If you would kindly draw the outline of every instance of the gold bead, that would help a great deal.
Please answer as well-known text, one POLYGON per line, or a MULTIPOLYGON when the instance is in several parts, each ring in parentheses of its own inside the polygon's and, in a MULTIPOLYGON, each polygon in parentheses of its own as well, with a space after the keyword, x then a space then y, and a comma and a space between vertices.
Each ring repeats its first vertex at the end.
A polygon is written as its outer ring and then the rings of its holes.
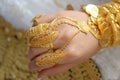
POLYGON ((110 28, 109 27, 109 26, 105 28, 102 34, 102 39, 100 39, 100 44, 102 48, 103 48, 111 46, 112 42, 112 35, 109 35, 113 33, 112 32, 110 28))
POLYGON ((119 13, 119 10, 115 7, 113 5, 113 8, 111 10, 113 14, 119 13))
POLYGON ((108 24, 112 22, 111 21, 115 20, 115 18, 114 14, 109 14, 106 16, 106 20, 108 24))
POLYGON ((111 3, 107 3, 107 4, 102 5, 108 9, 112 8, 113 6, 112 7, 111 3))
POLYGON ((120 25, 120 13, 117 13, 116 18, 117 23, 120 25))
POLYGON ((115 14, 119 12, 119 10, 115 7, 114 7, 112 3, 107 5, 106 4, 107 9, 112 13, 115 14))
POLYGON ((120 4, 116 3, 114 3, 113 6, 120 11, 120 4))
POLYGON ((120 0, 112 0, 115 2, 119 2, 120 4, 120 0))
POLYGON ((105 7, 99 7, 99 12, 100 14, 98 15, 106 16, 110 11, 105 7))
POLYGON ((113 46, 116 46, 120 44, 120 26, 113 21, 112 20, 112 24, 111 24, 113 32, 113 40, 114 38, 113 42, 113 46))

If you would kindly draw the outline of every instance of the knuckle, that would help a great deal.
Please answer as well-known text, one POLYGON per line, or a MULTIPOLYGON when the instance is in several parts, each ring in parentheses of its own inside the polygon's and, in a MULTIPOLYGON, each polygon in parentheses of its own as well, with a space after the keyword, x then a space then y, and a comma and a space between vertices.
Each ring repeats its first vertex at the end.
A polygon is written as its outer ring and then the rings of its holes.
POLYGON ((32 54, 36 52, 36 49, 32 48, 31 47, 30 52, 32 54))
POLYGON ((30 59, 32 59, 36 53, 36 49, 30 48, 28 52, 28 55, 30 59))
POLYGON ((70 48, 69 46, 67 53, 68 51, 68 55, 72 57, 77 56, 75 53, 76 52, 76 48, 71 46, 70 48))
POLYGON ((70 31, 66 31, 63 35, 63 37, 62 35, 60 39, 66 41, 69 39, 70 39, 71 35, 70 36, 70 31))

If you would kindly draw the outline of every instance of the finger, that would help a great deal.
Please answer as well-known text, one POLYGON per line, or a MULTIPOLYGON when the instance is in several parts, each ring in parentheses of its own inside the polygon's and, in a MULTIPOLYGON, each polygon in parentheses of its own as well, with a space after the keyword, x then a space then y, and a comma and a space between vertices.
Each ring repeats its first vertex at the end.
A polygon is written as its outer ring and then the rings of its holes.
POLYGON ((62 15, 58 14, 60 13, 59 12, 52 14, 48 14, 40 17, 36 19, 36 21, 35 25, 38 25, 40 23, 49 23, 55 19, 57 17, 62 15))
POLYGON ((33 60, 35 57, 40 56, 41 53, 43 53, 47 52, 48 49, 46 48, 30 48, 28 51, 28 53, 30 60, 33 60))
MULTIPOLYGON (((72 56, 70 55, 69 57, 68 53, 65 53, 63 52, 63 53, 60 52, 59 54, 59 50, 56 51, 56 53, 45 53, 35 58, 35 59, 30 62, 30 69, 31 71, 38 71, 50 67, 54 65, 54 63, 63 64, 63 63, 70 63, 75 60, 74 59, 75 59, 74 56, 72 56), (37 65, 36 62, 39 61, 39 63, 40 65, 37 65), (62 62, 62 63, 59 62, 62 62), (43 59, 41 60, 41 59, 43 59), (43 62, 45 62, 43 63, 43 62), (71 56, 71 57, 70 57, 71 56), (44 58, 44 59, 43 58, 44 58), (43 61, 44 60, 44 61, 43 61), (42 63, 42 64, 41 63, 42 63), (39 67, 40 66, 40 67, 39 67)), ((76 59, 78 59, 77 57, 76 59)), ((84 58, 84 57, 83 57, 84 58)), ((82 58, 81 59, 82 59, 82 58)))
POLYGON ((36 62, 31 62, 29 65, 29 71, 33 72, 36 71, 40 71, 44 69, 50 68, 51 67, 55 65, 52 65, 42 66, 38 66, 34 63, 36 62))
POLYGON ((32 61, 29 65, 29 71, 33 72, 36 71, 40 71, 44 69, 50 68, 51 67, 55 65, 52 65, 42 66, 38 66, 35 64, 35 60, 34 62, 32 61))
POLYGON ((53 13, 55 14, 50 14, 43 16, 42 16, 36 20, 38 24, 41 23, 49 22, 48 23, 50 22, 55 18, 59 16, 65 16, 75 18, 77 20, 83 21, 87 22, 88 15, 86 13, 77 11, 60 11, 62 12, 53 13), (76 13, 76 15, 71 15, 75 13, 76 13), (81 17, 80 19, 78 16, 78 15, 81 17))
POLYGON ((75 67, 75 63, 70 63, 72 64, 59 64, 57 65, 43 70, 38 73, 38 78, 45 78, 49 76, 53 76, 59 73, 65 72, 67 70, 73 67, 74 65, 75 67))
MULTIPOLYGON (((30 71, 39 71, 44 70, 48 68, 50 68, 54 66, 54 64, 50 64, 46 65, 47 64, 40 66, 42 65, 39 66, 35 64, 36 62, 37 61, 44 57, 46 57, 46 55, 49 55, 50 57, 50 55, 55 56, 49 53, 46 53, 36 58, 35 60, 31 61, 30 65, 29 68, 30 66, 30 71)), ((58 62, 58 66, 59 65, 63 65, 63 63, 65 64, 70 64, 75 63, 73 64, 78 64, 85 60, 86 58, 84 56, 79 59, 80 58, 76 58, 76 60, 69 60, 73 58, 74 59, 73 55, 70 59, 70 57, 65 57, 65 60, 64 58, 59 61, 63 61, 64 62, 61 64, 59 64, 61 62, 58 62)), ((50 61, 51 62, 53 62, 49 59, 53 58, 52 59, 54 58, 51 57, 47 60, 50 60, 50 61)), ((54 61, 57 61, 58 57, 57 59, 54 61)), ((49 62, 49 61, 47 61, 45 62, 49 62)), ((64 54, 66 54, 65 52, 64 54)), ((56 52, 56 54, 57 54, 57 53, 56 52)), ((56 59, 56 56, 55 57, 56 59)))
MULTIPOLYGON (((43 66, 45 65, 41 66, 36 65, 36 60, 40 59, 41 57, 45 55, 45 54, 42 55, 33 60, 29 63, 29 69, 31 72, 36 71, 42 71, 40 70, 45 69, 53 66, 55 65, 47 65, 43 66)), ((46 54, 47 54, 47 53, 46 52, 46 54)))
POLYGON ((38 73, 38 78, 46 78, 47 77, 56 75, 56 74, 64 72, 68 70, 68 69, 72 69, 71 68, 76 66, 88 60, 89 59, 77 59, 77 60, 70 62, 66 64, 58 64, 52 67, 44 69, 39 72, 38 73))
MULTIPOLYGON (((69 62, 74 61, 79 58, 83 59, 81 58, 83 58, 83 54, 85 54, 83 47, 82 49, 81 46, 80 42, 79 43, 76 41, 81 41, 82 40, 78 40, 81 34, 81 32, 79 33, 75 36, 74 37, 67 46, 64 51, 68 56, 62 61, 58 64, 64 64, 69 62)), ((81 39, 81 38, 80 37, 80 39, 81 39)))
POLYGON ((66 55, 65 53, 58 52, 54 52, 56 53, 45 53, 37 57, 33 60, 31 61, 29 66, 31 71, 36 71, 40 70, 49 66, 49 67, 55 65, 55 63, 59 63, 60 61, 65 60, 63 59, 67 56, 66 55), (39 68, 39 66, 40 66, 40 67, 39 68))
POLYGON ((55 14, 47 14, 49 15, 41 16, 41 17, 36 19, 36 21, 35 25, 38 25, 40 23, 48 23, 52 21, 53 19, 57 17, 55 14))

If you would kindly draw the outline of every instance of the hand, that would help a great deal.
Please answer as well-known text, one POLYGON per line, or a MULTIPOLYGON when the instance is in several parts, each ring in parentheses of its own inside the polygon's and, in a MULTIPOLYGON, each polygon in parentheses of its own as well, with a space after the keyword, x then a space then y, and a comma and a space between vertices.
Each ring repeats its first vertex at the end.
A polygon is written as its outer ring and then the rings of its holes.
MULTIPOLYGON (((65 72, 64 71, 69 69, 85 61, 86 60, 87 60, 97 52, 100 48, 99 43, 98 45, 98 41, 91 33, 85 34, 81 32, 79 33, 74 37, 70 43, 65 49, 64 51, 67 55, 68 56, 59 63, 60 64, 45 66, 36 66, 35 64, 35 60, 39 59, 40 57, 41 59, 41 55, 47 55, 47 53, 48 49, 44 48, 30 48, 29 50, 29 54, 31 61, 29 66, 31 71, 39 71, 38 74, 39 72, 39 77, 43 77, 42 78, 54 75, 61 72, 65 72)), ((63 12, 54 13, 56 14, 51 14, 44 16, 43 16, 36 21, 39 23, 43 23, 48 22, 48 23, 52 21, 55 18, 59 16, 63 16, 70 17, 79 21, 83 21, 87 23, 88 15, 82 12, 74 11, 61 11, 63 12)), ((65 25, 60 25, 58 28, 59 32, 60 30, 60 35, 58 37, 53 43, 55 47, 55 49, 56 51, 63 46, 66 41, 72 37, 71 35, 74 35, 78 30, 77 28, 67 25, 63 24, 65 25)))

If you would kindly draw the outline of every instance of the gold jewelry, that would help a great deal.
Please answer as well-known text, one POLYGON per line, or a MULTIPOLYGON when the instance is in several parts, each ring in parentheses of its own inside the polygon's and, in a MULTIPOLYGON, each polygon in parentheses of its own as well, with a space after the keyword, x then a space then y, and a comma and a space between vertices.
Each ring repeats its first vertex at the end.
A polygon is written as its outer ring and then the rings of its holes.
MULTIPOLYGON (((53 44, 52 44, 55 39, 56 39, 59 34, 59 31, 57 29, 58 26, 62 24, 65 24, 70 25, 77 28, 78 30, 83 32, 86 33, 90 32, 98 39, 99 39, 100 46, 103 48, 106 47, 115 46, 119 44, 120 44, 120 36, 119 38, 120 32, 120 17, 119 13, 120 11, 120 7, 119 3, 113 2, 109 3, 108 3, 101 6, 90 5, 86 7, 83 8, 88 11, 85 12, 88 12, 90 16, 90 18, 88 20, 88 25, 83 22, 80 22, 75 20, 68 17, 59 17, 55 18, 52 22, 48 24, 48 23, 39 24, 40 26, 40 27, 37 25, 35 29, 33 27, 29 32, 29 43, 31 47, 44 47, 49 49, 53 51, 45 56, 44 56, 37 61, 36 60, 36 65, 39 66, 49 65, 51 64, 53 65, 58 63, 66 57, 66 54, 62 51, 65 49, 66 45, 65 43, 64 48, 61 48, 58 52, 54 52, 53 48, 54 48, 53 44), (43 25, 47 26, 48 27, 43 27, 43 25), (41 29, 36 29, 39 28, 40 28, 41 29), (114 35, 109 35, 112 34, 114 35), (53 33, 55 34, 52 34, 53 33), (45 36, 47 37, 44 37, 45 36)), ((68 46, 68 43, 67 44, 68 46)))
POLYGON ((77 32, 73 35, 71 39, 66 42, 61 49, 58 50, 60 51, 54 52, 53 49, 51 54, 51 52, 47 54, 38 60, 37 59, 36 64, 37 66, 41 66, 45 65, 43 66, 50 65, 54 65, 62 61, 67 55, 67 54, 63 52, 65 51, 63 51, 70 42, 79 32, 80 31, 77 32))
POLYGON ((49 28, 49 24, 48 23, 44 23, 42 24, 38 24, 37 26, 31 27, 27 33, 29 33, 27 35, 29 39, 30 37, 30 39, 37 36, 41 34, 42 36, 42 33, 44 37, 44 35, 49 28))
POLYGON ((120 3, 120 0, 112 0, 115 2, 120 3))
POLYGON ((65 16, 61 17, 58 17, 54 19, 51 23, 46 23, 38 24, 37 26, 30 28, 30 30, 28 32, 28 37, 29 41, 28 43, 30 47, 42 47, 47 48, 53 52, 50 52, 38 60, 36 61, 36 65, 38 66, 51 65, 49 64, 53 65, 58 63, 62 60, 67 56, 66 53, 63 52, 66 47, 74 37, 75 36, 81 31, 85 33, 87 33, 89 30, 89 28, 87 24, 83 22, 77 21, 71 18, 67 17, 63 17, 65 16), (77 28, 78 30, 79 31, 75 33, 70 40, 69 40, 63 45, 64 46, 60 48, 59 51, 55 52, 54 53, 53 47, 54 49, 53 42, 58 36, 59 35, 59 31, 57 29, 58 26, 62 24, 66 24, 77 28))
POLYGON ((52 42, 55 40, 59 33, 58 31, 54 31, 50 33, 49 30, 49 24, 48 23, 44 23, 42 24, 38 24, 37 26, 30 28, 30 30, 28 32, 28 40, 29 38, 28 45, 31 47, 41 47, 50 49, 54 47, 53 46, 52 42))
POLYGON ((58 37, 59 33, 59 31, 57 29, 58 26, 62 24, 67 24, 74 27, 79 28, 77 29, 85 33, 89 31, 89 29, 88 25, 83 22, 80 22, 75 20, 68 17, 58 17, 54 19, 50 24, 46 23, 38 24, 37 26, 33 27, 32 26, 28 32, 28 40, 29 38, 28 45, 31 47, 41 47, 51 49, 53 48, 53 41, 58 37))
POLYGON ((99 41, 101 48, 110 47, 120 45, 120 35, 119 37, 120 33, 120 3, 119 5, 120 0, 112 0, 115 2, 108 3, 100 6, 92 5, 93 4, 88 5, 85 7, 82 8, 90 15, 90 18, 88 20, 88 24, 90 27, 91 28, 90 31, 98 40, 99 38, 99 41))
POLYGON ((34 26, 38 24, 37 18, 38 19, 43 15, 40 14, 36 16, 32 19, 33 25, 34 26))
POLYGON ((29 44, 29 46, 34 47, 41 47, 51 49, 54 47, 52 42, 58 37, 59 33, 58 31, 52 31, 52 32, 45 34, 43 34, 42 38, 41 35, 37 36, 32 39, 31 40, 29 44))
POLYGON ((37 61, 36 60, 36 65, 38 66, 42 66, 45 65, 43 66, 50 65, 54 65, 58 63, 66 57, 66 54, 63 52, 52 52, 54 53, 49 53, 43 57, 41 58, 37 61))

